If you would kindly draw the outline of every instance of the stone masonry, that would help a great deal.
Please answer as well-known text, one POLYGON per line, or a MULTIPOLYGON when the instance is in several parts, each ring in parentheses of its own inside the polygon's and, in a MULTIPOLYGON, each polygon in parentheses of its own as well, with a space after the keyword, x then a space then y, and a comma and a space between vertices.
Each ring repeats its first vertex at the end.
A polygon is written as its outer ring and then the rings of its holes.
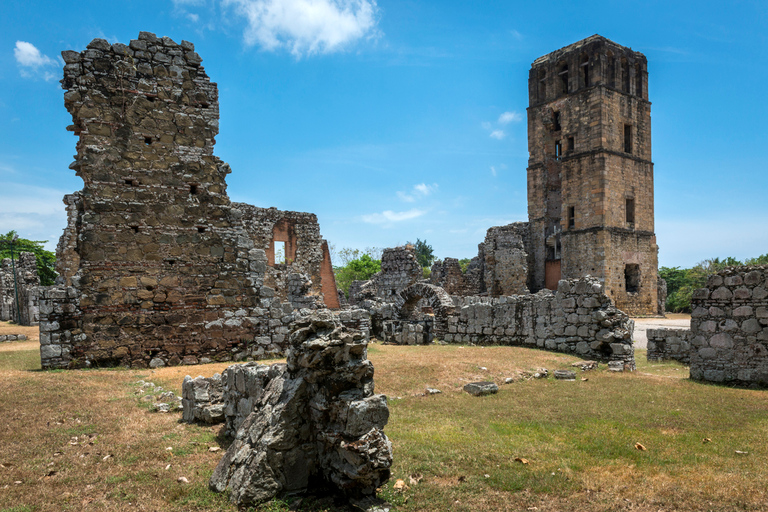
POLYGON ((13 321, 20 325, 38 325, 39 318, 38 303, 38 289, 40 282, 36 264, 36 258, 34 254, 29 252, 21 252, 13 263, 9 257, 0 261, 0 321, 13 321), (18 307, 15 299, 18 295, 18 307), (14 281, 14 266, 16 279, 14 281))
POLYGON ((530 156, 528 170, 528 206, 533 264, 531 268, 531 290, 555 289, 560 278, 577 278, 590 274, 604 281, 606 293, 620 309, 634 315, 658 314, 657 289, 657 249, 654 227, 653 164, 651 160, 650 103, 648 99, 647 61, 644 55, 599 36, 595 35, 534 60, 529 76, 528 138, 530 156))
POLYGON ((384 249, 381 261, 381 271, 375 274, 369 281, 351 283, 349 300, 350 304, 359 304, 364 300, 370 299, 388 302, 392 302, 400 291, 423 278, 423 272, 412 246, 403 246, 384 249))
POLYGON ((389 479, 392 457, 392 446, 383 431, 389 416, 386 397, 374 394, 373 367, 367 357, 366 343, 359 333, 342 328, 332 316, 315 314, 291 334, 291 345, 286 364, 237 366, 228 368, 223 376, 228 432, 236 431, 234 441, 216 468, 210 481, 210 489, 220 492, 229 491, 230 500, 240 507, 251 506, 282 495, 300 492, 316 487, 329 487, 355 500, 375 497, 376 489, 389 479))
POLYGON ((128 365, 136 368, 284 354, 291 324, 302 311, 339 305, 327 248, 314 215, 260 208, 229 201, 224 177, 232 170, 212 153, 218 128, 218 89, 206 74, 193 44, 143 32, 128 45, 94 39, 83 52, 63 51, 65 104, 74 121, 70 128, 78 137, 76 161, 70 166, 83 180, 83 190, 65 197, 69 221, 57 251, 60 286, 44 293, 41 323, 41 351, 43 368, 59 367, 128 365), (284 247, 283 260, 274 258, 277 243, 284 247))
POLYGON ((695 291, 691 303, 692 309, 691 328, 692 334, 690 360, 691 379, 730 384, 768 386, 768 266, 730 268, 709 276, 706 287, 695 291))
POLYGON ((647 341, 647 361, 654 361, 675 360, 687 365, 690 361, 692 332, 687 329, 668 329, 649 329, 646 331, 647 341))

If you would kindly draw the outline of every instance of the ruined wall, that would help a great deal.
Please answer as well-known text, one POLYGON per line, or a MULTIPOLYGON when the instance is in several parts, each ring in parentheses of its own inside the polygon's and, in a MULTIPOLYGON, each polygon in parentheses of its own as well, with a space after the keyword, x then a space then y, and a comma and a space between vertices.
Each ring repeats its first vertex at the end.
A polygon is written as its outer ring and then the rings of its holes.
POLYGON ((415 251, 412 246, 403 246, 384 249, 381 261, 381 271, 377 273, 368 281, 361 283, 354 281, 350 287, 349 302, 354 305, 359 305, 365 300, 380 300, 386 302, 394 301, 397 293, 423 278, 423 271, 416 257, 415 251))
POLYGON ((483 264, 483 278, 485 290, 491 296, 511 295, 528 293, 528 268, 530 247, 529 226, 527 222, 519 222, 503 226, 493 227, 488 229, 484 243, 479 245, 479 255, 483 264))
POLYGON ((533 294, 493 298, 487 297, 453 297, 455 310, 446 317, 447 332, 435 327, 435 336, 448 342, 459 343, 474 343, 484 345, 518 345, 542 348, 593 359, 619 361, 629 370, 635 370, 634 350, 632 343, 633 322, 626 314, 614 307, 599 281, 594 278, 584 278, 577 280, 561 280, 556 293, 545 291, 533 294))
MULTIPOLYGON (((191 42, 179 43, 144 32, 127 45, 94 39, 83 52, 63 51, 65 104, 74 121, 70 128, 78 137, 76 161, 70 166, 83 180, 83 190, 65 198, 69 219, 58 253, 62 285, 71 285, 79 301, 69 331, 79 341, 69 349, 70 360, 43 357, 43 367, 89 365, 158 366, 284 353, 289 325, 294 319, 294 302, 303 308, 323 305, 322 267, 324 258, 316 217, 306 214, 260 209, 228 201, 225 178, 231 168, 212 153, 218 127, 218 91, 205 72, 191 42), (280 223, 291 226, 295 260, 284 269, 269 270, 268 245, 279 233, 280 223), (254 223, 253 218, 275 221, 266 228, 254 223), (312 299, 299 300, 302 290, 312 299)), ((49 294, 47 310, 55 314, 59 293, 49 294)), ((56 321, 52 316, 46 324, 53 327, 56 321)), ((52 335, 66 332, 46 331, 52 335)))
POLYGON ((646 331, 647 341, 647 361, 654 361, 675 360, 685 364, 689 364, 690 360, 692 334, 691 330, 685 329, 649 329, 646 331))
POLYGON ((13 263, 10 258, 3 259, 0 263, 0 321, 13 321, 20 325, 38 325, 39 320, 38 301, 38 289, 40 282, 36 264, 36 258, 33 253, 21 252, 13 263), (16 301, 18 296, 18 308, 16 301))
POLYGON ((431 268, 430 279, 431 284, 441 287, 448 293, 454 295, 478 295, 484 292, 485 288, 483 277, 483 265, 479 257, 474 257, 466 272, 462 272, 458 259, 448 257, 443 260, 439 260, 434 263, 431 268))
POLYGON ((731 384, 768 386, 768 266, 730 268, 709 276, 706 287, 695 291, 691 303, 692 308, 691 329, 692 333, 690 361, 690 374, 692 379, 731 384))

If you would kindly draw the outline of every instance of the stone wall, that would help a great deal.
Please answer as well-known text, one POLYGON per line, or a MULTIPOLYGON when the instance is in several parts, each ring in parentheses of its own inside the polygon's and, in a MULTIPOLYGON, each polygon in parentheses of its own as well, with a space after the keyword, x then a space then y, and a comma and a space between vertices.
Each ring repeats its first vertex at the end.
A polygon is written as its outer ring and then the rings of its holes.
POLYGON ((482 263, 484 287, 488 295, 496 297, 507 295, 515 295, 528 293, 529 267, 529 256, 531 254, 529 227, 528 222, 519 222, 508 225, 495 227, 488 229, 484 243, 479 245, 479 257, 482 263))
POLYGON ((458 259, 447 257, 445 259, 436 261, 431 267, 430 280, 431 284, 441 287, 448 293, 452 295, 478 295, 484 292, 485 286, 483 275, 483 265, 482 260, 478 257, 473 258, 468 267, 466 272, 462 272, 458 259))
POLYGON ((38 325, 39 320, 38 299, 38 288, 40 282, 36 264, 36 258, 34 254, 29 252, 22 252, 12 262, 10 258, 3 259, 0 263, 0 321, 13 321, 20 325, 38 325), (18 296, 18 308, 16 300, 18 296))
POLYGON ((400 291, 423 278, 423 271, 416 257, 415 251, 412 246, 403 246, 384 249, 381 260, 381 271, 377 273, 368 281, 361 283, 354 281, 350 287, 349 303, 358 306, 363 300, 378 300, 386 302, 392 302, 400 291))
MULTIPOLYGON (((83 52, 63 51, 65 104, 74 121, 70 128, 79 138, 75 163, 70 166, 84 181, 84 189, 65 198, 69 220, 57 250, 60 289, 48 295, 47 326, 61 325, 57 317, 70 315, 77 332, 75 344, 59 352, 72 356, 43 357, 43 368, 88 365, 160 366, 283 354, 287 345, 287 334, 299 308, 338 307, 338 299, 326 245, 314 215, 258 208, 228 200, 225 177, 232 170, 212 153, 218 128, 218 91, 205 72, 191 42, 179 43, 144 32, 127 45, 94 39, 83 52), (58 296, 69 297, 69 286, 78 298, 75 313, 56 313, 58 296), (284 242, 287 257, 284 263, 274 261, 274 243, 284 242)), ((51 342, 66 339, 64 331, 49 330, 51 342)))
POLYGON ((654 361, 675 360, 687 365, 690 361, 692 333, 689 329, 649 329, 646 331, 647 341, 647 361, 654 361))
POLYGON ((730 268, 709 276, 706 287, 695 291, 691 303, 692 308, 691 329, 693 335, 690 359, 690 373, 691 379, 730 384, 768 386, 768 266, 730 268))

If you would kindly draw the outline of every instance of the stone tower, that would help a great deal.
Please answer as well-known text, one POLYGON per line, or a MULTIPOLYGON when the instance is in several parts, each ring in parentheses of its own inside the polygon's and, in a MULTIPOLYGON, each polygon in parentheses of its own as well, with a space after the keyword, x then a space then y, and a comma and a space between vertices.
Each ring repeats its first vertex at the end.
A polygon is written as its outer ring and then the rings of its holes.
POLYGON ((534 292, 543 288, 555 289, 559 279, 592 275, 604 281, 605 291, 623 311, 634 315, 657 314, 657 248, 654 230, 653 166, 651 159, 650 104, 648 100, 647 61, 644 55, 595 35, 534 60, 529 75, 528 138, 529 143, 528 198, 532 256, 529 285, 534 292))

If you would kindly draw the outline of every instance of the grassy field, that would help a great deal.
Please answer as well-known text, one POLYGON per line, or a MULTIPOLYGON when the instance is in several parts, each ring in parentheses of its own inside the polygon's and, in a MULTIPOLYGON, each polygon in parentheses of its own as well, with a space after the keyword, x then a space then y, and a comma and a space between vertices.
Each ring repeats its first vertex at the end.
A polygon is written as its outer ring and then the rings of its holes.
MULTIPOLYGON (((391 421, 385 430, 394 444, 393 478, 381 493, 398 511, 491 510, 581 511, 768 510, 768 392, 711 386, 689 381, 687 369, 674 363, 648 364, 642 351, 638 354, 638 372, 613 375, 604 368, 579 374, 576 381, 524 380, 502 384, 522 371, 543 367, 551 370, 565 368, 578 359, 554 353, 514 347, 487 348, 450 346, 401 347, 372 344, 368 353, 376 368, 376 389, 390 398, 391 421), (493 380, 500 384, 499 394, 476 399, 460 390, 467 381, 493 380), (409 486, 399 493, 392 488, 399 478, 409 486), (441 394, 425 395, 426 386, 442 390, 441 394)), ((0 360, 0 512, 79 510, 147 510, 235 511, 225 497, 207 491, 207 480, 222 454, 208 448, 228 445, 219 436, 220 427, 180 424, 180 414, 151 413, 136 381, 144 379, 179 393, 183 376, 221 372, 226 364, 147 370, 89 370, 41 372, 36 342, 3 343, 0 360)), ((304 500, 299 510, 337 510, 331 500, 304 500)), ((288 504, 274 501, 259 510, 288 510, 288 504)))

